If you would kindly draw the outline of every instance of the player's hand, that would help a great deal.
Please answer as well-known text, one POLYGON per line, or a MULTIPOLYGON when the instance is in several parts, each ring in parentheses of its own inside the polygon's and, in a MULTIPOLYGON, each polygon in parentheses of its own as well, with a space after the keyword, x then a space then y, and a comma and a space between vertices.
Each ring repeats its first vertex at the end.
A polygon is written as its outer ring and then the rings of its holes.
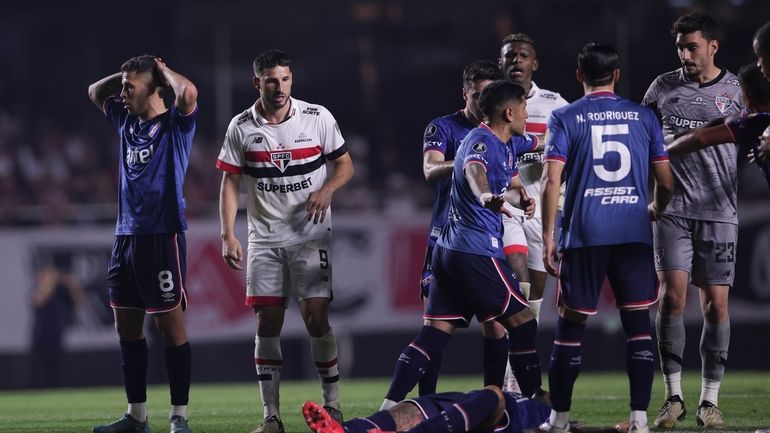
POLYGON ((331 202, 332 194, 331 190, 322 188, 317 191, 311 193, 306 206, 307 214, 307 221, 313 221, 314 224, 321 223, 325 220, 326 214, 331 202))
POLYGON ((753 149, 751 149, 747 154, 747 158, 749 162, 750 163, 756 163, 757 159, 757 155, 753 149))
POLYGON ((525 213, 526 219, 532 219, 535 215, 536 208, 536 204, 535 199, 527 196, 522 196, 520 204, 525 213))
POLYGON ((648 206, 648 210, 649 216, 651 221, 656 221, 662 216, 664 212, 659 211, 655 205, 652 201, 648 206))
POLYGON ((241 264, 243 256, 241 244, 237 238, 233 236, 225 236, 222 241, 222 255, 225 262, 231 269, 242 270, 243 268, 241 264))
POLYGON ((482 206, 495 212, 505 215, 509 217, 513 217, 513 213, 508 209, 504 205, 506 202, 503 195, 495 195, 489 192, 480 194, 479 200, 482 206))
POLYGON ((163 60, 159 57, 155 57, 154 59, 156 68, 158 75, 159 80, 160 78, 162 86, 168 86, 168 82, 164 74, 165 70, 169 69, 163 60))
POLYGON ((561 258, 557 251, 555 242, 552 236, 543 236, 544 246, 543 259, 546 270, 549 274, 555 277, 559 277, 559 269, 558 265, 561 258))
POLYGON ((759 137, 760 139, 760 144, 758 148, 759 154, 756 156, 765 161, 770 160, 770 126, 764 130, 763 134, 759 137))

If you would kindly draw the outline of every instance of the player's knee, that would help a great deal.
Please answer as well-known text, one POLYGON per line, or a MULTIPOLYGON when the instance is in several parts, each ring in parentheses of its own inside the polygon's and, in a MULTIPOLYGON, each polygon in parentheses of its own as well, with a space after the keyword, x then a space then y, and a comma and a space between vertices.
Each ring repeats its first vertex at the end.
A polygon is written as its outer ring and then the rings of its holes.
POLYGON ((498 420, 502 418, 505 410, 505 398, 500 388, 495 385, 490 385, 483 388, 487 391, 493 392, 497 398, 497 406, 495 410, 490 419, 484 421, 483 425, 484 424, 494 425, 498 420))
POLYGON ((686 297, 686 292, 684 291, 668 289, 668 290, 663 291, 660 297, 660 301, 659 308, 662 313, 677 315, 682 313, 685 305, 686 297))
POLYGON ((487 338, 499 339, 505 336, 505 328, 499 323, 495 321, 488 321, 483 323, 482 324, 482 335, 487 338))
POLYGON ((308 334, 312 337, 322 337, 328 334, 328 333, 331 328, 327 319, 325 315, 316 315, 310 314, 304 317, 305 324, 308 334))

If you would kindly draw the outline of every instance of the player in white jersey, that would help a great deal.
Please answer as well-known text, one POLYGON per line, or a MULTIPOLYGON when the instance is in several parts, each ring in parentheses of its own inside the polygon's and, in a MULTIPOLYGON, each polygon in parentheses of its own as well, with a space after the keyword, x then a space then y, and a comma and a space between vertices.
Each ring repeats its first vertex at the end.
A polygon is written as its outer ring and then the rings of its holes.
MULTIPOLYGON (((737 204, 737 146, 733 143, 724 143, 675 158, 671 162, 675 183, 674 193, 666 215, 654 223, 654 237, 656 266, 662 286, 656 326, 660 361, 664 376, 666 399, 653 425, 657 428, 673 428, 686 414, 681 386, 682 360, 685 343, 685 329, 682 317, 689 283, 698 287, 703 323, 700 350, 702 362, 702 379, 700 403, 695 416, 697 424, 710 428, 724 428, 725 424, 718 406, 718 392, 724 373, 730 338, 728 296, 735 269, 735 248, 738 233, 737 204)), ((658 76, 645 94, 642 104, 657 110, 666 137, 676 136, 708 123, 740 112, 743 104, 738 80, 732 73, 715 65, 714 60, 719 47, 717 23, 705 14, 694 12, 680 17, 671 28, 682 67, 658 76)))
POLYGON ((324 405, 335 418, 342 418, 339 402, 337 347, 328 319, 328 304, 332 297, 330 252, 331 232, 330 203, 334 192, 350 180, 355 170, 336 121, 326 108, 291 98, 292 73, 288 56, 280 50, 266 50, 254 60, 254 85, 261 95, 254 105, 231 120, 216 166, 224 172, 220 194, 220 212, 223 258, 230 268, 240 270, 243 255, 240 243, 234 233, 241 174, 246 174, 249 242, 246 276, 247 291, 246 304, 254 308, 257 321, 254 356, 264 411, 264 420, 253 433, 284 433, 279 411, 279 386, 282 361, 280 335, 289 296, 298 297, 301 313, 310 337, 312 354, 320 377, 324 405), (333 175, 327 178, 326 161, 333 165, 333 175))
MULTIPOLYGON (((500 66, 507 80, 523 87, 527 93, 527 113, 526 132, 538 136, 540 143, 545 142, 544 137, 547 123, 552 111, 568 104, 559 93, 540 88, 532 80, 533 74, 539 67, 534 41, 526 34, 519 33, 509 35, 503 39, 500 51, 500 66)), ((542 221, 538 210, 533 219, 526 219, 522 211, 511 208, 514 217, 503 217, 504 229, 503 245, 506 257, 519 278, 522 289, 528 296, 531 311, 538 317, 547 275, 543 262, 542 221)), ((536 209, 540 208, 541 185, 540 180, 543 169, 543 148, 542 144, 535 151, 519 156, 517 164, 520 171, 520 179, 528 195, 536 200, 536 209)))
MULTIPOLYGON (((527 219, 522 211, 509 206, 512 217, 502 216, 504 228, 503 239, 504 253, 508 262, 518 277, 522 291, 528 299, 530 311, 538 318, 547 276, 543 261, 542 221, 539 209, 541 192, 540 179, 543 168, 543 145, 539 144, 535 151, 520 156, 517 162, 520 172, 520 180, 527 194, 535 200, 537 210, 533 218, 527 219)), ((548 119, 552 111, 568 104, 559 93, 539 88, 532 80, 533 73, 540 67, 533 39, 526 34, 518 33, 506 36, 502 41, 499 63, 506 79, 523 87, 527 95, 527 111, 526 132, 537 136, 539 143, 545 143, 544 136, 548 119)), ((518 391, 518 385, 509 365, 505 375, 504 390, 511 392, 518 391)))

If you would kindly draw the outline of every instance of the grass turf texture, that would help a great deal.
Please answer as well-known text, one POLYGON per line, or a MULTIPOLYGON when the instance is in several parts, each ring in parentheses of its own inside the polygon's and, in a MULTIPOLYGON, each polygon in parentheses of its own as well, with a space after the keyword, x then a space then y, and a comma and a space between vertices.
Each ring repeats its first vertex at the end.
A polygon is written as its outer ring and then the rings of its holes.
MULTIPOLYGON (((125 399, 122 388, 90 388, 0 392, 0 433, 21 433, 34 432, 79 433, 89 432, 92 426, 119 418, 125 409, 125 399)), ((260 420, 262 412, 257 384, 194 384, 191 391, 190 425, 195 433, 247 433, 254 429, 260 420)), ((729 372, 721 388, 719 405, 725 415, 729 431, 754 431, 757 427, 770 427, 770 372, 729 372)), ((603 374, 585 373, 580 376, 576 385, 572 409, 573 419, 584 421, 592 426, 612 425, 626 418, 628 413, 627 380, 624 374, 603 374)), ((345 418, 369 415, 378 409, 387 386, 387 379, 344 379, 341 383, 342 405, 345 418)), ((281 386, 282 416, 287 433, 303 433, 308 431, 300 413, 300 406, 306 399, 320 401, 320 389, 316 381, 284 381, 281 386)), ((155 432, 168 432, 168 386, 153 386, 148 391, 148 404, 151 428, 155 432)), ((699 395, 700 378, 696 375, 685 375, 683 385, 688 414, 675 431, 704 431, 696 426, 695 417, 699 395)), ((465 391, 478 388, 481 383, 481 377, 443 377, 439 383, 439 391, 465 391)), ((648 414, 651 424, 663 400, 662 382, 658 373, 653 390, 653 396, 648 414)))

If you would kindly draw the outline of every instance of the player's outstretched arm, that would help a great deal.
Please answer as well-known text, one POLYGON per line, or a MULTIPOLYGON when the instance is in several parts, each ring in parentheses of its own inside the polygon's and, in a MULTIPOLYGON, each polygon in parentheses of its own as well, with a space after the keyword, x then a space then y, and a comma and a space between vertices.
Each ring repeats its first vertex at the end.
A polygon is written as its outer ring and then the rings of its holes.
POLYGON ((429 150, 423 153, 423 173, 426 181, 433 182, 451 176, 453 171, 453 160, 445 160, 445 155, 439 151, 433 150, 429 150))
POLYGON ((652 171, 655 179, 654 196, 653 200, 650 204, 649 208, 651 219, 656 220, 663 214, 667 205, 671 199, 673 194, 673 176, 669 161, 661 161, 652 164, 652 171))
POLYGON ((234 228, 238 205, 240 175, 225 172, 222 179, 219 204, 222 245, 222 255, 225 262, 228 266, 234 269, 239 270, 243 269, 241 264, 243 256, 241 245, 234 232, 234 228))
POLYGON ((495 212, 504 214, 509 217, 513 216, 511 212, 504 207, 505 199, 503 195, 494 195, 491 191, 489 184, 485 167, 480 163, 469 163, 464 170, 464 175, 474 195, 482 206, 495 212))
POLYGON ((156 57, 155 60, 157 69, 160 76, 165 80, 165 84, 171 88, 175 95, 175 104, 183 114, 190 114, 195 108, 198 95, 197 87, 187 78, 180 74, 170 69, 161 59, 156 57))
POLYGON ((100 110, 104 111, 104 103, 109 96, 118 96, 122 87, 122 73, 118 72, 103 78, 91 84, 88 88, 88 95, 91 100, 100 110))
POLYGON ((333 168, 333 175, 326 180, 320 189, 311 193, 306 206, 307 214, 307 220, 316 223, 325 221, 326 212, 330 205, 332 198, 334 192, 346 184, 352 177, 354 173, 354 165, 349 153, 346 153, 331 161, 333 168))
POLYGON ((732 142, 734 139, 729 129, 724 123, 718 126, 702 127, 696 129, 678 137, 666 147, 670 156, 674 157, 693 152, 707 147, 725 143, 732 142))
POLYGON ((544 244, 544 264, 547 272, 554 276, 558 276, 558 267, 556 261, 556 247, 554 239, 554 233, 558 204, 560 193, 561 177, 564 167, 563 163, 556 161, 545 161, 542 179, 541 213, 542 223, 542 233, 544 244))

